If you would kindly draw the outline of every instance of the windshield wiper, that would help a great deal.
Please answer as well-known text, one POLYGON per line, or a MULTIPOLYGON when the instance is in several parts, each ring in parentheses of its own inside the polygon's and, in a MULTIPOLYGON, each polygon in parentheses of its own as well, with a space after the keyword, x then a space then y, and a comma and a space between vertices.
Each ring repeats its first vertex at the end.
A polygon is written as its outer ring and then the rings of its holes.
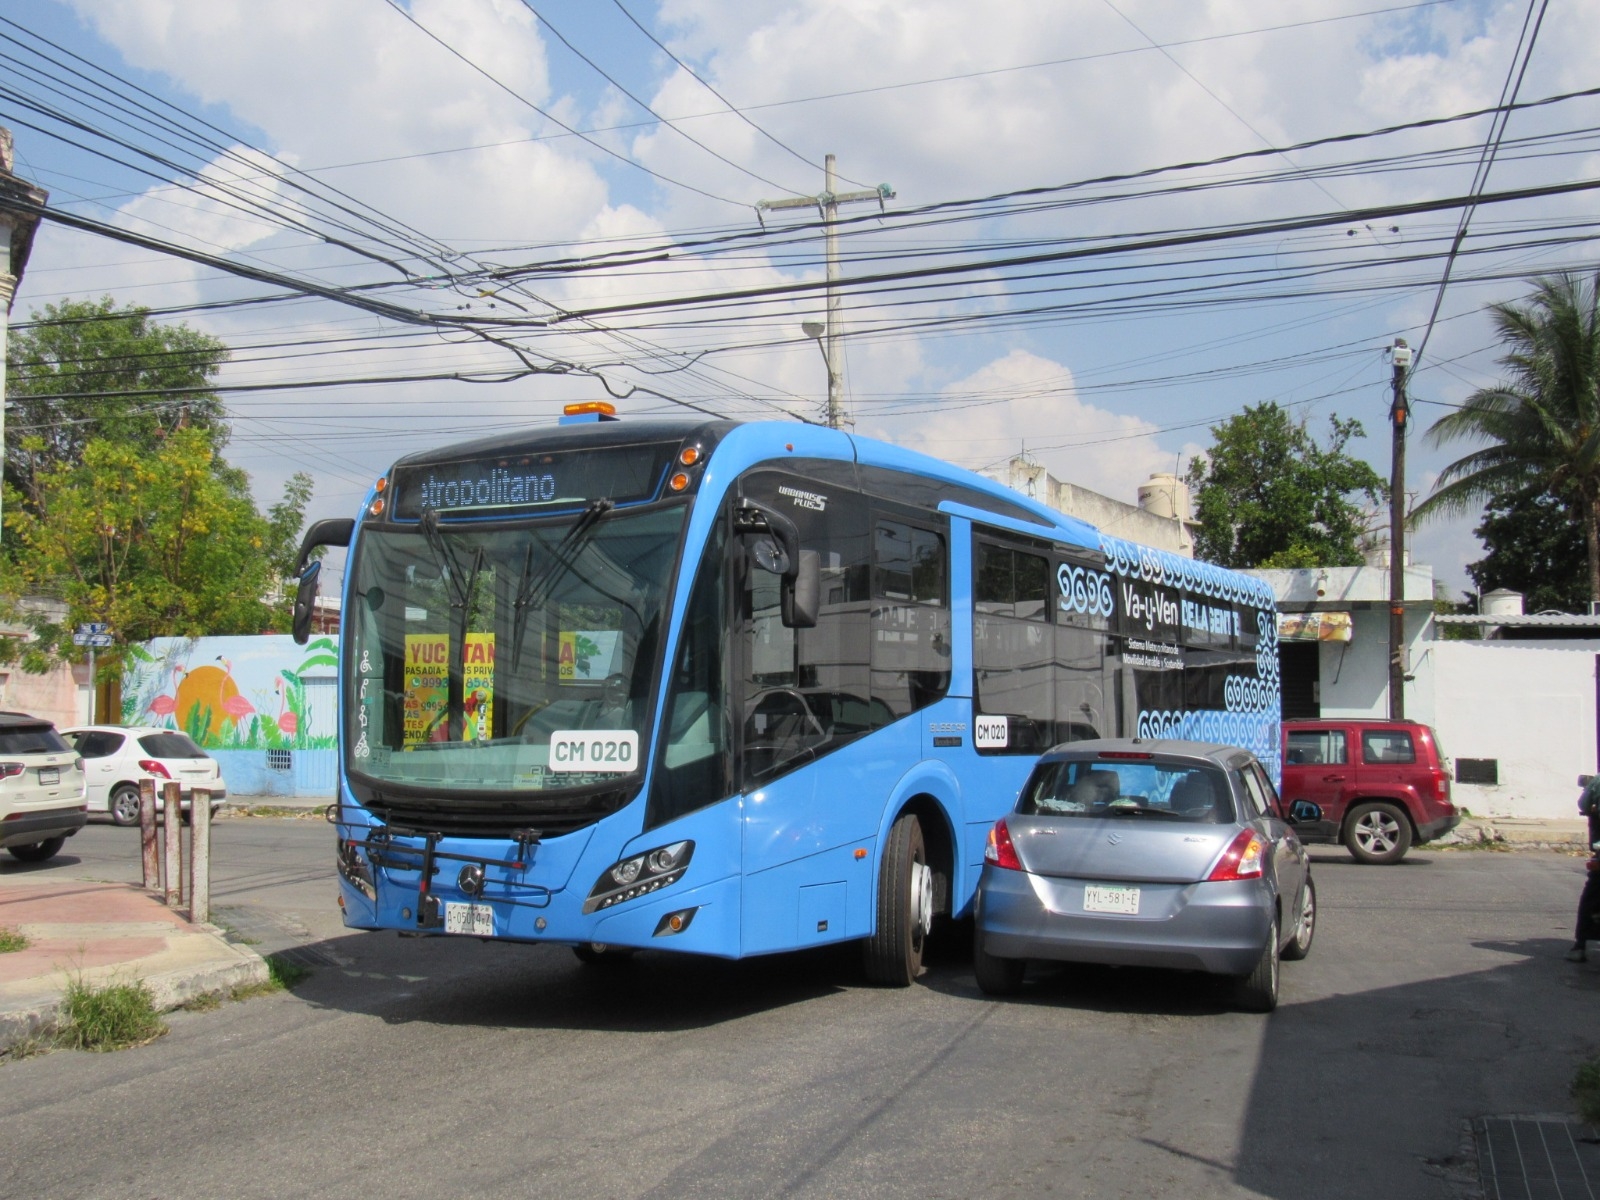
POLYGON ((543 605, 549 593, 571 568, 583 546, 588 540, 595 525, 616 506, 609 498, 599 498, 589 503, 537 571, 533 567, 534 546, 531 540, 526 550, 518 590, 513 601, 512 670, 516 669, 520 660, 527 618, 530 610, 543 605))
POLYGON ((472 603, 485 561, 485 553, 481 546, 474 548, 471 565, 463 577, 458 560, 439 530, 437 514, 431 509, 424 513, 419 523, 426 539, 439 564, 450 593, 454 647, 448 663, 446 705, 447 739, 460 742, 463 733, 464 685, 467 633, 470 622, 472 603))

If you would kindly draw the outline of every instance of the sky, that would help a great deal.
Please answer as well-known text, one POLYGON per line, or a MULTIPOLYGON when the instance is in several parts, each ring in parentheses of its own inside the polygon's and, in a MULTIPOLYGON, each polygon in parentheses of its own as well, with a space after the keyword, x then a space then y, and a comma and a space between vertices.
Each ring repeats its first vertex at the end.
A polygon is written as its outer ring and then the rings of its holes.
MULTIPOLYGON (((1535 273, 1596 267, 1593 192, 1501 198, 1600 177, 1600 96, 1574 96, 1510 112, 1484 176, 1492 114, 1337 140, 1600 87, 1600 0, 1537 1, 1157 0, 810 0, 0 0, 0 121, 15 131, 18 173, 49 191, 51 208, 98 223, 101 233, 45 222, 12 312, 14 324, 47 304, 104 296, 216 334, 234 351, 219 378, 234 430, 226 455, 249 473, 263 507, 297 470, 317 480, 309 516, 351 515, 372 480, 403 453, 555 419, 564 402, 615 397, 623 416, 700 412, 749 419, 821 420, 827 380, 819 345, 800 328, 825 310, 819 210, 757 205, 823 192, 823 155, 836 155, 839 193, 881 191, 839 208, 843 398, 854 429, 984 470, 1024 453, 1056 476, 1131 503, 1150 473, 1183 471, 1221 421, 1251 405, 1277 402, 1325 437, 1331 415, 1359 418, 1368 436, 1350 445, 1387 479, 1392 341, 1419 346, 1406 489, 1416 500, 1468 445, 1432 446, 1426 427, 1500 374, 1486 304, 1523 298, 1535 273), (1472 209, 1454 258, 1465 195, 1494 197, 1472 209)), ((1472 515, 1423 525, 1411 553, 1457 591, 1471 586, 1463 566, 1481 556, 1472 515)))

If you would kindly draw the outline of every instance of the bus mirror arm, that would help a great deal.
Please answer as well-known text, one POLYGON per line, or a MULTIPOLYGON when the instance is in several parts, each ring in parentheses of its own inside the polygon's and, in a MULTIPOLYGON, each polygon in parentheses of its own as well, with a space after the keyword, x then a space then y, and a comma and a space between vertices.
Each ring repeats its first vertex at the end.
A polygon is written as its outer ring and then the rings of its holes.
POLYGON ((820 553, 801 549, 799 532, 793 521, 782 513, 750 499, 744 499, 734 527, 738 532, 764 534, 776 542, 781 553, 781 618, 784 626, 790 628, 813 628, 817 623, 820 598, 820 553))
POLYGON ((307 530, 300 547, 294 573, 298 581, 292 613, 292 634, 296 644, 305 645, 309 638, 321 566, 320 560, 311 558, 315 551, 325 546, 348 547, 354 532, 354 520, 349 518, 331 518, 317 521, 307 530))

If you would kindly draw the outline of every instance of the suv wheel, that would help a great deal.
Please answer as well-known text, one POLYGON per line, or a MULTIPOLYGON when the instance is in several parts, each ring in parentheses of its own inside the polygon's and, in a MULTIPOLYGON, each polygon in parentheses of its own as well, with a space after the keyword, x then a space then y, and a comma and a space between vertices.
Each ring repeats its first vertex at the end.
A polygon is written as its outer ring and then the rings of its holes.
POLYGON ((66 841, 65 837, 55 837, 36 843, 7 847, 8 853, 20 862, 33 863, 46 861, 56 855, 63 847, 66 841))
POLYGON ((1344 841, 1349 852, 1360 862, 1383 865, 1397 862, 1404 857, 1412 842, 1412 831, 1409 819, 1403 810, 1392 804, 1384 802, 1366 802, 1351 808, 1345 827, 1344 841))

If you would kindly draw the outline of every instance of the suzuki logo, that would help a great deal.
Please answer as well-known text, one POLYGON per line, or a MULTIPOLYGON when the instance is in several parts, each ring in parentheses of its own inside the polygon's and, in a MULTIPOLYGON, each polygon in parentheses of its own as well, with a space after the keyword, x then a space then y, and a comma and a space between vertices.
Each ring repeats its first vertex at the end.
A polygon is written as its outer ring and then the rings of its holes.
POLYGON ((1119 833, 1110 833, 1107 839, 1109 844, 1114 845, 1119 845, 1122 841, 1122 835, 1119 833))

